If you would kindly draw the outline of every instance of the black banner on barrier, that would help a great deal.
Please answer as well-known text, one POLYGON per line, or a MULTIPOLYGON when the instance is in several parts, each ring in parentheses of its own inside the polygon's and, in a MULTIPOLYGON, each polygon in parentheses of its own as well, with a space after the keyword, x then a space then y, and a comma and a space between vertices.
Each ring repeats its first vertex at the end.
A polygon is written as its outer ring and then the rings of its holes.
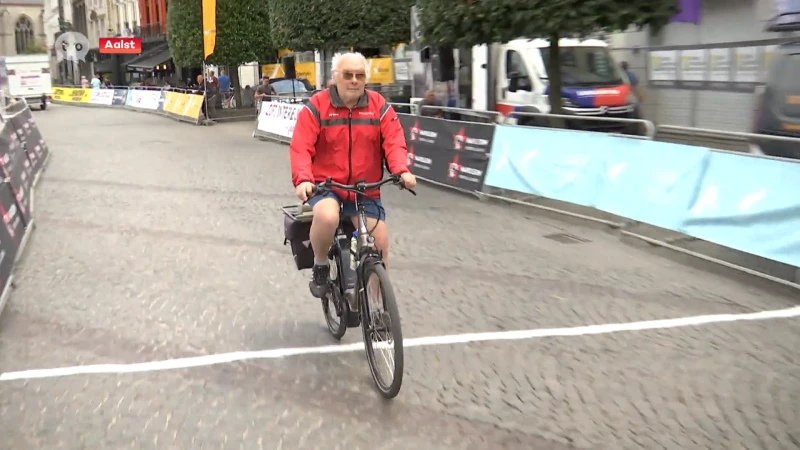
POLYGON ((128 90, 116 89, 113 94, 112 105, 117 106, 121 106, 126 104, 128 90))
POLYGON ((161 112, 162 111, 164 110, 164 104, 166 96, 166 91, 161 91, 160 96, 158 103, 157 111, 161 112))
POLYGON ((8 183, 3 183, 0 187, 0 217, 2 220, 0 223, 0 228, 2 228, 0 235, 8 235, 12 244, 14 249, 19 249, 25 232, 25 226, 13 195, 12 190, 8 183))
MULTIPOLYGON (((21 237, 17 240, 10 235, 8 229, 4 224, 0 224, 0 293, 6 288, 10 279, 17 254, 19 250, 19 244, 21 237)), ((13 200, 3 193, 9 192, 4 189, 0 189, 0 205, 5 211, 7 206, 9 207, 13 206, 13 200)), ((24 230, 19 232, 24 233, 24 230)))
POLYGON ((4 123, 0 145, 0 168, 2 168, 3 175, 10 183, 9 187, 23 218, 25 224, 30 223, 30 192, 33 181, 33 170, 24 148, 24 129, 17 127, 13 119, 4 123))
POLYGON ((409 167, 415 174, 428 179, 469 190, 480 190, 483 186, 489 159, 494 131, 494 125, 476 123, 458 122, 414 115, 398 114, 405 133, 409 154, 409 167))
POLYGON ((48 148, 43 139, 30 109, 27 109, 13 119, 14 124, 21 124, 25 131, 23 135, 25 137, 24 148, 28 160, 30 164, 31 174, 31 183, 36 175, 41 171, 48 154, 48 148))

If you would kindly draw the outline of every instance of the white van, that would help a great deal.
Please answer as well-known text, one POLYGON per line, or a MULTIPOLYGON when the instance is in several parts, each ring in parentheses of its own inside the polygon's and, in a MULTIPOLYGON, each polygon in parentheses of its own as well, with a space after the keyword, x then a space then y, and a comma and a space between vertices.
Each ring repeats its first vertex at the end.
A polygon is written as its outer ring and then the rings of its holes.
POLYGON ((24 99, 29 105, 38 105, 42 110, 46 108, 52 92, 52 83, 50 71, 50 59, 48 54, 35 54, 31 55, 0 56, 0 89, 7 99, 24 99))

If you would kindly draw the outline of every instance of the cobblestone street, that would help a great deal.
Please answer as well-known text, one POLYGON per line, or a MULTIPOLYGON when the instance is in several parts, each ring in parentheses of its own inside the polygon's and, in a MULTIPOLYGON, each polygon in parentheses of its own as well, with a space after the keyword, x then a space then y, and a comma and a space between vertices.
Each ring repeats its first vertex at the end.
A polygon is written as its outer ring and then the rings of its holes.
MULTIPOLYGON (((101 374, 0 381, 0 448, 5 449, 384 449, 657 449, 784 450, 800 448, 800 322, 797 317, 599 334, 553 332, 537 338, 410 347, 405 350, 405 381, 399 397, 384 403, 374 390, 363 351, 256 359, 201 367, 128 374, 101 374)), ((36 229, 16 272, 16 287, 0 320, 0 373, 103 363, 138 363, 232 352, 332 345, 318 301, 308 294, 308 273, 296 271, 283 238, 282 205, 294 204, 287 146, 252 139, 250 122, 197 127, 160 117, 127 111, 54 105, 51 110, 33 112, 53 155, 36 192, 36 229)), ((387 188, 384 197, 392 239, 392 280, 398 297, 405 338, 519 330, 552 329, 718 314, 742 314, 796 307, 797 294, 679 262, 643 246, 629 245, 604 229, 524 209, 484 202, 421 183, 416 197, 387 188), (563 232, 586 241, 567 245, 547 237, 563 232)), ((360 329, 349 329, 343 344, 360 342, 360 329)))

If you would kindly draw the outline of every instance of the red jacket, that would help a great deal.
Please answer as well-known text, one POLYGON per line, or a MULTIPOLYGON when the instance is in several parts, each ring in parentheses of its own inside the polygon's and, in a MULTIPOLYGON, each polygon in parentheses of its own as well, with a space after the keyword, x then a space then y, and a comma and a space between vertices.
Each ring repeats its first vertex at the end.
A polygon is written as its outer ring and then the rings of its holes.
MULTIPOLYGON (((379 93, 367 90, 351 112, 345 105, 334 86, 314 95, 299 112, 290 146, 290 154, 293 184, 297 186, 302 182, 323 182, 328 177, 341 184, 352 184, 364 178, 369 183, 380 181, 384 173, 384 156, 391 174, 409 172, 407 164, 407 150, 404 133, 398 117, 393 109, 379 93)), ((334 189, 335 193, 346 202, 354 201, 355 194, 334 189)), ((378 190, 367 193, 373 198, 380 198, 378 190)))

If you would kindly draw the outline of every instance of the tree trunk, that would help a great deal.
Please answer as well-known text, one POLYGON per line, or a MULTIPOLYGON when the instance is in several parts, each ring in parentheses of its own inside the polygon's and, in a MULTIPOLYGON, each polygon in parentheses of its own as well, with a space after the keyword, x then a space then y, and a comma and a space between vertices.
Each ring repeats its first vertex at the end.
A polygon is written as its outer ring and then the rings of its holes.
POLYGON ((238 65, 233 66, 227 66, 230 74, 231 84, 234 91, 234 97, 235 101, 236 109, 241 109, 243 106, 241 89, 241 85, 239 77, 239 69, 238 65), (233 67, 233 70, 230 68, 233 67))
POLYGON ((562 76, 560 68, 560 50, 558 45, 560 37, 559 33, 555 32, 550 36, 549 59, 547 63, 547 70, 549 81, 549 102, 551 106, 550 114, 563 114, 562 103, 562 76))

